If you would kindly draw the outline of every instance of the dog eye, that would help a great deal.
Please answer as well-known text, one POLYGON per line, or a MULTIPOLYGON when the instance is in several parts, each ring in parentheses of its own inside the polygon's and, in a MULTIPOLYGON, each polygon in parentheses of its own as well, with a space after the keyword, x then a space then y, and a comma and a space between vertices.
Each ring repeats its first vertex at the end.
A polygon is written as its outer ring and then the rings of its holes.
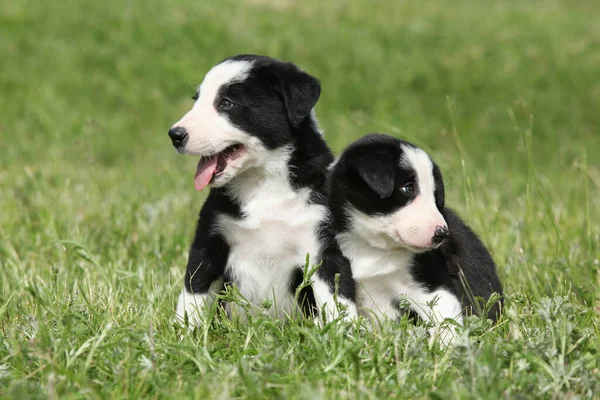
POLYGON ((197 101, 199 97, 198 93, 196 92, 191 98, 195 101, 197 101))
POLYGON ((219 105, 219 108, 224 109, 228 109, 232 108, 234 104, 228 99, 224 98, 225 99, 222 99, 219 105))
POLYGON ((414 185, 413 183, 410 183, 406 184, 401 187, 400 186, 400 190, 409 195, 412 195, 414 192, 414 185))

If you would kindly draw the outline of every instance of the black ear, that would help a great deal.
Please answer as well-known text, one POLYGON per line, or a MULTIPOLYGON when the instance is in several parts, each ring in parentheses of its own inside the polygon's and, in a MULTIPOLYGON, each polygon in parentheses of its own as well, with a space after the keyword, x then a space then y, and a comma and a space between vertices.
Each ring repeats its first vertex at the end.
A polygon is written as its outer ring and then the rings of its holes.
POLYGON ((434 194, 437 208, 440 210, 444 207, 445 199, 445 193, 443 181, 441 172, 439 167, 435 164, 433 164, 433 173, 435 188, 434 194))
POLYGON ((319 82, 316 78, 301 70, 295 65, 291 63, 282 63, 279 67, 277 73, 280 83, 279 89, 283 95, 289 120, 292 126, 297 127, 307 118, 320 97, 321 87, 319 82))
POLYGON ((395 178, 397 161, 392 153, 386 151, 378 150, 362 154, 354 158, 352 167, 359 175, 366 184, 372 190, 382 199, 390 197, 393 193, 395 188, 395 178))

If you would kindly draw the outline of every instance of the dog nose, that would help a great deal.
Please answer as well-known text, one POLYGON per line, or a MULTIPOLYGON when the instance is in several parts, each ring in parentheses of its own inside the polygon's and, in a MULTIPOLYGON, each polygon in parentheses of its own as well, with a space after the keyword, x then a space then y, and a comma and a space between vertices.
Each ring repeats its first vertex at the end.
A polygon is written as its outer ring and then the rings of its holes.
POLYGON ((169 130, 168 134, 172 141, 173 146, 177 148, 181 147, 183 143, 184 143, 188 136, 188 134, 185 128, 183 127, 174 127, 169 130))
POLYGON ((447 227, 443 226, 436 226, 434 232, 434 236, 432 240, 434 244, 438 244, 442 243, 445 238, 449 235, 449 231, 447 227))

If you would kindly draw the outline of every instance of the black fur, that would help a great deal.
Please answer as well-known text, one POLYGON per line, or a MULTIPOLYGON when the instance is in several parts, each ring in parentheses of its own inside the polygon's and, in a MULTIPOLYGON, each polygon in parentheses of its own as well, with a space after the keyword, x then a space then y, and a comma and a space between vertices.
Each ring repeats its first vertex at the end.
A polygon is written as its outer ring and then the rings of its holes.
POLYGON ((239 61, 253 61, 253 67, 247 79, 242 82, 235 82, 223 87, 215 100, 215 107, 225 98, 229 99, 237 105, 229 110, 222 110, 233 124, 246 132, 250 132, 261 140, 267 148, 273 149, 290 144, 293 150, 289 165, 292 176, 292 186, 297 189, 304 187, 319 188, 323 186, 326 174, 326 168, 333 160, 333 155, 320 134, 314 121, 308 116, 320 97, 320 84, 318 80, 301 70, 294 64, 273 59, 265 56, 239 55, 229 59, 239 61))
MULTIPOLYGON (((351 227, 347 210, 353 208, 369 215, 388 215, 405 206, 411 199, 397 189, 413 177, 414 173, 408 166, 401 165, 402 150, 401 145, 416 147, 409 143, 387 135, 372 134, 364 137, 349 146, 343 153, 330 172, 327 183, 328 200, 333 217, 336 233, 348 231, 351 227)), ((446 221, 450 232, 449 236, 439 248, 420 254, 415 253, 411 273, 416 280, 432 291, 441 287, 448 289, 461 300, 465 311, 478 313, 480 304, 475 305, 474 297, 480 297, 487 301, 494 292, 502 294, 502 287, 496 272, 495 264, 489 252, 473 231, 454 213, 446 207, 443 181, 439 167, 432 162, 434 179, 436 184, 435 197, 436 205, 446 221), (466 289, 461 281, 459 271, 462 270, 468 288, 466 289)), ((496 303, 487 316, 495 321, 500 312, 500 304, 496 303)))
POLYGON ((184 284, 186 289, 189 293, 206 293, 213 281, 223 276, 227 259, 229 255, 229 246, 221 235, 214 231, 215 218, 219 214, 226 214, 233 217, 242 218, 239 205, 225 194, 224 189, 216 188, 211 190, 201 210, 194 239, 189 254, 184 284))
POLYGON ((395 189, 414 178, 415 172, 409 169, 400 169, 398 165, 402 153, 399 145, 403 144, 413 147, 410 143, 385 135, 373 134, 364 137, 349 146, 335 164, 329 175, 329 204, 334 220, 334 226, 338 232, 348 229, 347 213, 343 211, 348 203, 368 215, 389 214, 399 209, 410 201, 409 197, 395 189))
MULTIPOLYGON (((263 56, 249 55, 239 55, 226 60, 249 61, 253 63, 247 77, 240 81, 234 81, 221 87, 214 101, 214 105, 218 112, 226 115, 230 122, 245 132, 256 137, 270 150, 286 146, 292 147, 292 152, 288 165, 291 186, 297 190, 307 188, 311 190, 311 201, 326 206, 324 187, 328 166, 333 160, 333 155, 320 134, 314 120, 309 116, 321 93, 319 81, 293 64, 263 56), (229 107, 222 107, 224 99, 235 105, 229 107)), ((229 245, 215 226, 216 217, 223 213, 239 219, 246 218, 240 211, 240 207, 224 188, 218 189, 212 188, 200 213, 200 217, 189 255, 186 276, 186 291, 193 293, 206 293, 212 282, 223 276, 228 261, 229 245)), ((330 221, 322 221, 320 232, 315 232, 322 240, 322 250, 318 257, 323 263, 316 273, 334 289, 334 275, 340 274, 340 294, 354 302, 354 285, 348 260, 340 252, 335 241, 330 221)), ((315 298, 310 287, 302 290, 300 294, 302 308, 309 314, 313 313, 315 306, 315 298)), ((293 294, 302 281, 302 265, 290 278, 290 289, 293 294)), ((317 259, 310 263, 318 263, 317 259)))
MULTIPOLYGON (((304 315, 309 316, 316 316, 318 312, 316 308, 316 300, 313 292, 310 287, 303 287, 298 294, 298 299, 299 303, 304 315)), ((299 266, 296 270, 293 277, 290 289, 295 295, 298 288, 302 285, 304 278, 304 274, 303 272, 304 268, 299 266)))
POLYGON ((337 268, 321 268, 318 272, 323 279, 334 288, 336 278, 336 274, 339 274, 338 286, 336 288, 338 294, 349 299, 355 299, 355 283, 353 279, 347 278, 352 276, 351 266, 348 260, 342 253, 335 239, 335 233, 331 221, 327 220, 322 222, 320 229, 319 236, 321 243, 323 244, 321 257, 323 265, 335 265, 337 268))

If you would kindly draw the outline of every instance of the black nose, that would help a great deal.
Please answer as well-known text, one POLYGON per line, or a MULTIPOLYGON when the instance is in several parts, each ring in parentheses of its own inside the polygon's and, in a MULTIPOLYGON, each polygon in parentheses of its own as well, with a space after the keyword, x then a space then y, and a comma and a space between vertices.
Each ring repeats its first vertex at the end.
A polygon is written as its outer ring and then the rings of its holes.
POLYGON ((185 142, 188 136, 188 134, 185 128, 183 127, 174 127, 169 130, 168 134, 172 141, 173 146, 177 148, 181 147, 185 142))
POLYGON ((445 238, 449 235, 449 231, 447 227, 441 226, 436 226, 434 232, 433 242, 434 244, 438 244, 442 243, 445 238))

